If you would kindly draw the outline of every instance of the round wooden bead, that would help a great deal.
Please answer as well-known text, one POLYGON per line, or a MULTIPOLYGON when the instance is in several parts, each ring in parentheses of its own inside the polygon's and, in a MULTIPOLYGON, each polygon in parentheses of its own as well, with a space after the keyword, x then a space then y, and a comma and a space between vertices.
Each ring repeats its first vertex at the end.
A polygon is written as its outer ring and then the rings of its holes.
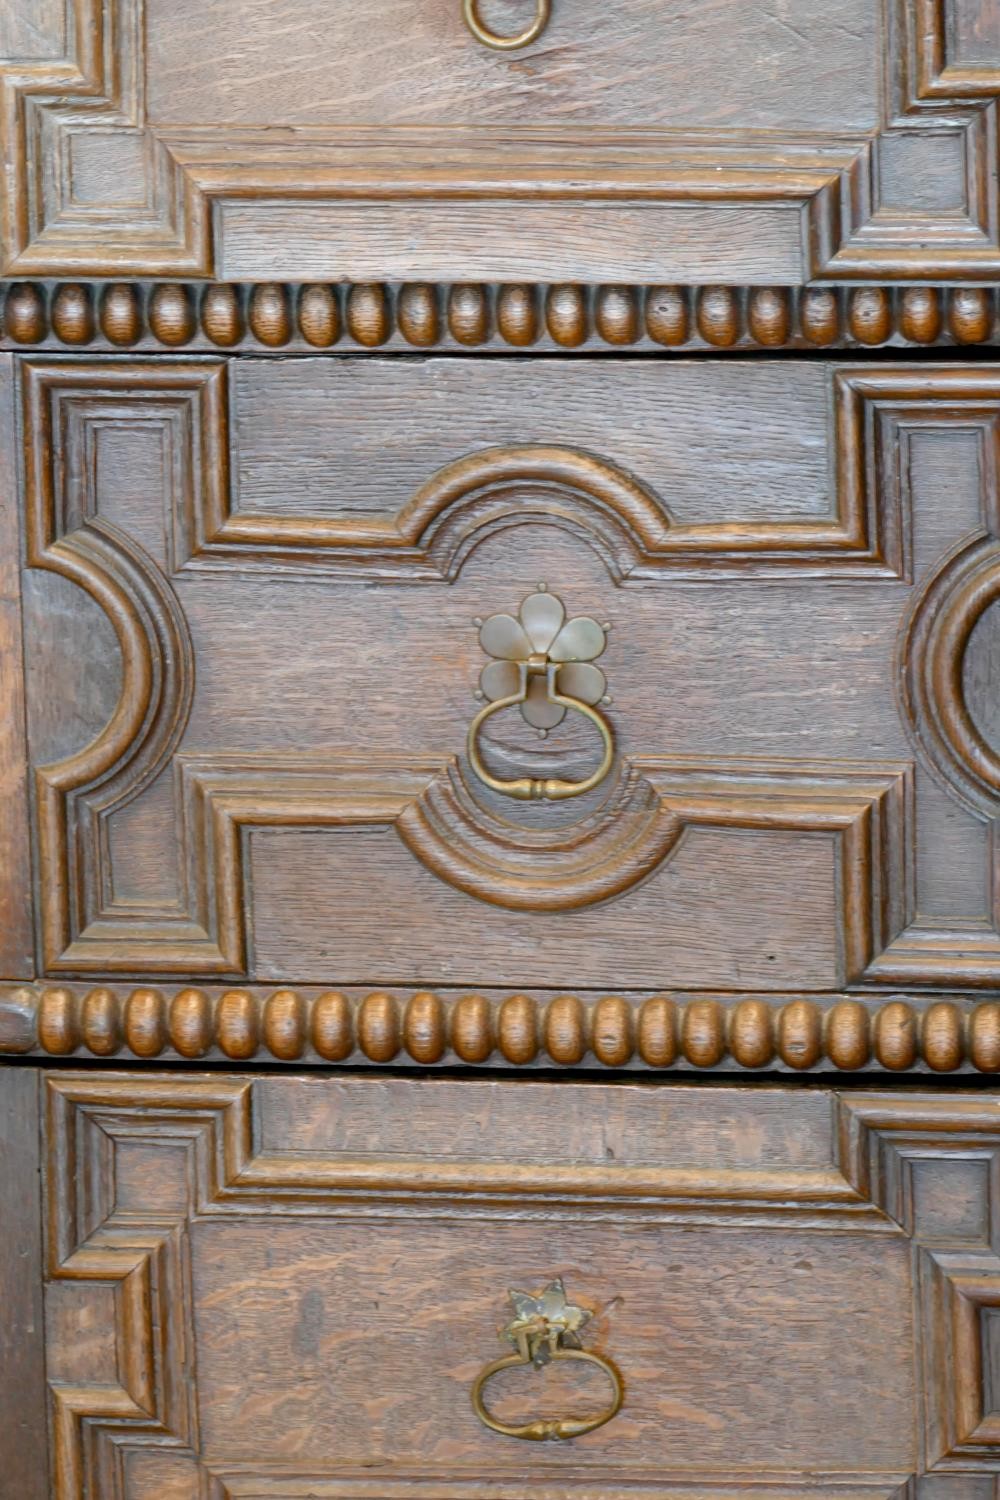
POLYGON ((427 347, 436 344, 440 334, 440 327, 437 292, 433 285, 425 283, 416 283, 404 286, 399 295, 397 316, 400 330, 407 342, 418 347, 427 347))
POLYGON ((492 1019, 492 1009, 485 997, 478 995, 469 995, 459 998, 453 1010, 451 1020, 451 1048, 460 1060, 470 1064, 483 1062, 491 1055, 494 1045, 492 1019))
POLYGON ((969 1057, 976 1069, 985 1073, 994 1073, 1000 1071, 1000 1002, 990 1001, 978 1005, 972 1013, 969 1023, 969 1057))
POLYGON ((822 1015, 815 1002, 806 1000, 795 1000, 782 1006, 778 1017, 777 1036, 777 1049, 780 1058, 787 1066, 798 1069, 812 1068, 820 1060, 822 1053, 822 1015))
POLYGON ((136 1057, 151 1058, 159 1055, 167 1041, 166 1014, 164 998, 158 990, 142 987, 132 991, 126 1002, 124 1012, 124 1033, 127 1047, 136 1057))
POLYGON ((311 1038, 314 1049, 322 1057, 330 1061, 342 1061, 352 1054, 355 1045, 352 1021, 352 1009, 348 998, 340 992, 325 992, 318 997, 313 1005, 311 1020, 311 1038))
POLYGON ((219 1000, 216 1020, 218 1044, 227 1057, 237 1060, 246 1060, 255 1056, 259 1044, 258 1013, 255 999, 246 991, 237 989, 225 992, 219 1000))
POLYGON ((183 1057, 191 1059, 200 1058, 211 1049, 214 1041, 214 1007, 209 996, 198 988, 184 988, 175 995, 170 1006, 168 1021, 169 1038, 174 1049, 183 1057))
POLYGON ((870 1055, 870 1022, 867 1007, 860 1001, 845 1000, 837 1002, 828 1014, 826 1028, 826 1051, 830 1060, 837 1068, 848 1071, 855 1071, 861 1068, 868 1062, 870 1055))
POLYGON ((579 997, 566 995, 553 999, 546 1008, 544 1023, 544 1036, 545 1048, 554 1063, 570 1066, 579 1063, 587 1051, 587 1020, 585 1007, 579 997))
POLYGON ((76 999, 70 990, 62 988, 45 988, 40 996, 37 1026, 39 1046, 47 1053, 54 1056, 68 1055, 75 1050, 79 1042, 76 999))
POLYGON ((840 331, 840 311, 837 291, 827 288, 814 288, 802 291, 799 303, 799 322, 803 336, 814 346, 824 347, 836 342, 840 331))
POLYGON ((386 341, 391 331, 391 313, 385 288, 381 283, 353 284, 348 293, 346 307, 346 317, 348 332, 355 341, 366 347, 377 347, 386 341))
POLYGON ((490 329, 490 315, 488 298, 484 288, 475 284, 456 284, 450 288, 447 304, 447 320, 450 333, 457 342, 466 346, 476 346, 487 341, 490 329))
POLYGON ((265 1003, 263 1017, 263 1035, 265 1047, 276 1058, 282 1061, 292 1061, 301 1057, 305 1049, 307 1034, 307 1007, 301 996, 289 989, 280 989, 272 994, 265 1003))
POLYGON ((373 992, 365 997, 358 1012, 358 1042, 365 1055, 372 1061, 382 1063, 391 1061, 399 1051, 401 1043, 401 1031, 398 1005, 394 997, 384 992, 373 992))
POLYGON ((779 347, 787 342, 790 323, 789 295, 783 288, 754 288, 749 295, 748 318, 749 332, 756 342, 764 347, 779 347))
POLYGON ((953 1071, 961 1066, 964 1053, 961 1012, 955 1004, 943 1001, 930 1005, 924 1014, 921 1029, 921 1036, 923 1057, 930 1068, 938 1072, 953 1071))
POLYGON ((738 1002, 732 1011, 729 1028, 729 1050, 735 1060, 743 1066, 751 1068, 762 1067, 772 1060, 774 1053, 773 1018, 770 1005, 766 1001, 749 999, 738 1002))
POLYGON ((534 1060, 538 1052, 537 1013, 535 1002, 526 996, 518 995, 509 998, 501 1005, 497 1020, 497 1031, 500 1050, 507 1061, 516 1064, 525 1064, 534 1060))
POLYGON ((740 311, 736 293, 727 286, 704 287, 698 298, 697 309, 697 320, 698 330, 705 342, 717 347, 727 347, 736 343, 740 336, 740 311))
POLYGON ((419 992, 414 994, 407 1005, 404 1017, 404 1041, 406 1049, 414 1060, 423 1064, 437 1063, 442 1057, 447 1049, 447 1019, 444 1005, 438 996, 430 992, 419 992))
POLYGON ((917 1026, 915 1014, 908 1003, 901 1001, 893 1001, 884 1005, 876 1015, 874 1027, 874 1045, 876 1058, 882 1066, 891 1070, 902 1071, 912 1068, 917 1058, 917 1026))
POLYGON ((724 1013, 718 1001, 705 999, 690 1001, 685 1008, 681 1026, 681 1048, 684 1056, 692 1064, 702 1067, 711 1067, 720 1062, 725 1054, 726 1042, 724 1013))
POLYGON ((635 342, 639 336, 639 308, 637 294, 632 288, 621 286, 603 286, 598 289, 596 300, 595 317, 596 331, 605 342, 617 346, 628 345, 635 342))
POLYGON ((644 1000, 639 1013, 637 1031, 637 1042, 639 1055, 644 1063, 653 1068, 670 1067, 678 1058, 678 1021, 676 1003, 666 997, 657 996, 644 1000))
POLYGON ((575 285, 557 285, 550 288, 546 297, 546 325, 551 338, 562 347, 577 347, 586 341, 588 331, 587 296, 585 288, 575 285))
POLYGON ((32 344, 41 341, 45 336, 47 325, 44 301, 38 289, 30 283, 14 283, 8 288, 4 308, 4 326, 8 337, 18 344, 32 344))
POLYGON ((128 347, 137 342, 143 333, 142 313, 137 289, 128 283, 113 283, 102 293, 99 315, 101 329, 108 341, 117 347, 128 347))
POLYGON ((537 295, 534 287, 522 285, 506 285, 500 289, 497 306, 497 321, 500 334, 507 343, 516 347, 526 347, 534 343, 538 336, 538 318, 537 295))
POLYGON ((983 288, 956 288, 951 293, 949 299, 948 319, 949 329, 956 342, 963 344, 982 343, 989 338, 993 321, 991 293, 983 288))
POLYGON ((168 282, 156 287, 150 300, 148 317, 151 331, 158 340, 169 347, 178 347, 188 342, 196 330, 190 297, 186 287, 168 282))
POLYGON ((648 289, 645 306, 645 321, 646 331, 651 339, 664 346, 678 346, 686 342, 689 336, 689 321, 688 294, 685 288, 674 286, 656 286, 648 289))
POLYGON ((258 341, 268 347, 281 347, 288 342, 291 332, 291 318, 286 291, 282 285, 274 283, 263 283, 252 288, 249 300, 248 319, 251 332, 258 341))
POLYGON ((881 287, 864 287, 853 290, 849 295, 848 322, 850 334, 857 342, 869 346, 885 342, 892 333, 891 305, 888 293, 881 287))
POLYGON ((901 293, 900 300, 899 327, 904 338, 917 343, 932 343, 940 336, 942 319, 940 297, 937 290, 931 287, 905 287, 901 293))
POLYGON ((314 347, 323 348, 332 346, 340 338, 341 326, 340 308, 336 289, 325 285, 316 284, 303 287, 299 295, 298 310, 298 327, 305 341, 314 347))
POLYGON ((243 335, 243 318, 237 289, 230 284, 218 284, 207 287, 203 296, 201 307, 201 325, 206 336, 219 347, 231 347, 238 343, 243 335))
POLYGON ((52 328, 57 337, 65 343, 74 346, 85 345, 94 338, 95 323, 92 293, 88 286, 78 283, 68 283, 58 287, 52 303, 52 328))
POLYGON ((106 1057, 113 1055, 119 1050, 122 1040, 122 1030, 118 1001, 114 992, 106 988, 96 988, 88 993, 83 1002, 81 1013, 81 1029, 84 1043, 95 1056, 106 1057))
POLYGON ((633 1009, 623 997, 602 997, 594 1007, 591 1019, 591 1047, 597 1060, 610 1067, 623 1067, 631 1058, 633 1049, 632 1036, 633 1009))

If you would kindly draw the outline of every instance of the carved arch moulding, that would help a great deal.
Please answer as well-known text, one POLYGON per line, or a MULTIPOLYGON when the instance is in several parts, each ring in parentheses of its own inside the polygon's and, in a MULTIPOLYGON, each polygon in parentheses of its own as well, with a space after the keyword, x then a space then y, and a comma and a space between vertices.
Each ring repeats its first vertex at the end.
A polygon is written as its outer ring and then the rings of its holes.
MULTIPOLYGON (((806 7, 804 38, 791 26, 755 44, 771 61, 767 77, 745 79, 746 119, 732 118, 700 76, 707 97, 683 98, 690 72, 651 83, 621 103, 615 78, 601 78, 600 14, 554 16, 549 53, 527 75, 516 60, 471 53, 457 8, 399 4, 386 24, 407 37, 412 60, 426 55, 426 94, 389 93, 373 115, 349 13, 332 39, 322 11, 327 50, 258 59, 259 76, 241 79, 234 59, 222 66, 243 26, 238 5, 213 7, 216 22, 200 32, 196 67, 187 48, 179 67, 158 0, 71 0, 60 26, 31 25, 36 0, 13 0, 10 57, 1 63, 3 150, 9 166, 3 209, 4 275, 214 275, 223 280, 334 279, 522 280, 804 283, 824 279, 995 279, 1000 273, 1000 222, 995 185, 1000 39, 989 0, 857 0, 838 37, 818 7, 806 7), (799 99, 768 99, 784 65, 798 78, 803 54, 824 68, 839 48, 844 106, 822 108, 818 80, 799 76, 799 99), (545 64, 548 55, 568 58, 568 73, 597 82, 583 99, 545 64), (262 92, 259 78, 295 76, 304 77, 291 99, 262 92), (325 55, 359 71, 351 83, 322 69, 325 55), (468 105, 469 94, 484 99, 482 124, 468 105), (586 129, 565 126, 567 114, 588 121, 586 129), (684 107, 673 115, 663 102, 679 96, 684 107), (225 97, 212 91, 225 73, 225 97)), ((744 39, 746 67, 756 50, 744 39)))
MULTIPOLYGON (((839 368, 825 375, 833 472, 828 516, 806 521, 675 523, 664 496, 611 460, 570 447, 536 445, 476 451, 432 474, 393 518, 241 514, 233 482, 226 362, 215 358, 72 362, 35 358, 23 362, 27 564, 84 590, 115 628, 121 660, 122 688, 104 727, 84 748, 34 767, 41 972, 52 975, 151 974, 253 978, 251 840, 266 830, 385 829, 444 886, 513 913, 581 912, 629 895, 678 860, 698 832, 791 838, 802 847, 831 849, 829 924, 837 950, 816 990, 893 985, 996 986, 1000 980, 993 836, 1000 767, 964 704, 960 667, 971 635, 999 591, 1000 527, 996 512, 1000 379, 991 369, 839 368), (573 825, 519 832, 475 796, 457 753, 467 712, 456 702, 448 748, 369 747, 355 725, 333 730, 335 747, 232 741, 225 723, 191 734, 215 659, 243 639, 231 629, 260 578, 294 610, 317 598, 316 577, 424 579, 424 588, 402 591, 417 622, 443 583, 454 593, 479 554, 539 524, 596 553, 595 567, 627 608, 631 583, 654 589, 668 630, 689 597, 671 588, 710 578, 759 602, 788 577, 807 601, 835 589, 832 620, 852 620, 840 589, 863 590, 882 641, 876 702, 891 755, 795 759, 675 753, 633 745, 623 755, 610 794, 573 825), (985 832, 979 856, 991 906, 960 926, 927 919, 915 900, 914 758, 985 832), (979 483, 978 518, 914 584, 913 485, 928 434, 960 442, 979 483), (122 894, 115 869, 128 840, 118 820, 156 795, 156 862, 172 881, 170 898, 122 894), (150 444, 163 497, 104 501, 100 445, 123 432, 150 444)), ((437 646, 443 701, 453 686, 453 661, 437 646)), ((456 660, 472 682, 478 669, 465 645, 456 660)), ((278 693, 270 722, 280 725, 286 713, 278 693)), ((287 979, 341 979, 309 970, 287 979)), ((828 649, 827 670, 837 673, 838 648, 828 649)), ((410 675, 429 671, 426 653, 410 675)))
MULTIPOLYGON (((868 1092, 830 1096, 825 1160, 774 1160, 692 1171, 675 1144, 642 1167, 590 1159, 490 1160, 466 1141, 461 1155, 430 1121, 433 1157, 414 1158, 399 1146, 391 1125, 362 1113, 369 1128, 365 1155, 299 1126, 314 1104, 307 1079, 66 1072, 46 1078, 47 1300, 58 1311, 47 1348, 53 1443, 53 1495, 59 1500, 118 1500, 167 1492, 181 1500, 263 1495, 358 1500, 412 1494, 412 1477, 372 1416, 371 1444, 386 1446, 377 1481, 342 1456, 336 1439, 283 1451, 245 1431, 235 1448, 231 1428, 252 1420, 214 1387, 204 1367, 231 1369, 231 1343, 209 1338, 215 1316, 253 1318, 253 1308, 275 1308, 272 1337, 282 1349, 298 1298, 325 1265, 331 1286, 345 1287, 336 1358, 353 1345, 352 1306, 363 1306, 374 1241, 406 1234, 408 1247, 432 1256, 442 1220, 453 1241, 474 1233, 486 1262, 498 1254, 494 1226, 523 1213, 522 1233, 571 1234, 602 1265, 620 1232, 683 1238, 711 1257, 720 1216, 731 1229, 751 1225, 774 1263, 807 1235, 813 1276, 795 1278, 787 1296, 823 1339, 834 1367, 845 1355, 831 1328, 843 1312, 833 1258, 879 1306, 897 1359, 888 1399, 901 1418, 874 1440, 866 1429, 866 1454, 884 1459, 857 1469, 856 1431, 827 1433, 805 1422, 747 1493, 889 1500, 987 1500, 1000 1467, 1000 1415, 990 1371, 995 1366, 1000 1277, 997 1232, 998 1126, 990 1099, 868 1092), (262 1221, 282 1224, 281 1308, 275 1307, 274 1265, 259 1265, 252 1244, 262 1221), (84 1380, 73 1358, 73 1331, 112 1321, 116 1337, 96 1345, 84 1380), (281 1087, 303 1111, 290 1119, 270 1091, 281 1087)), ((744 1494, 747 1470, 699 1452, 697 1435, 678 1426, 664 1442, 654 1481, 628 1445, 615 1447, 616 1492, 665 1500, 694 1483, 709 1498, 744 1494)), ((487 1299, 461 1286, 467 1305, 439 1312, 430 1331, 411 1313, 402 1359, 419 1362, 431 1411, 447 1411, 449 1432, 463 1421, 454 1372, 433 1342, 458 1348, 487 1299)), ((340 1418, 351 1397, 321 1362, 276 1358, 261 1376, 279 1408, 318 1398, 340 1418)), ((658 1346, 625 1366, 631 1421, 665 1423, 657 1396, 672 1378, 661 1366, 672 1335, 654 1324, 658 1346)), ((610 1453, 581 1448, 571 1485, 550 1474, 547 1487, 556 1497, 599 1494, 610 1453)), ((497 1467, 490 1493, 507 1500, 537 1480, 508 1455, 497 1467)), ((771 1333, 762 1303, 745 1325, 733 1319, 726 1349, 771 1333)), ((337 1102, 342 1116, 375 1108, 357 1078, 337 1102)), ((462 1496, 462 1472, 445 1469, 425 1496, 462 1496)), ((703 1320, 688 1335, 706 1364, 719 1356, 703 1320)), ((393 1304, 405 1313, 416 1294, 404 1281, 393 1304)), ((749 1401, 766 1414, 768 1397, 755 1383, 749 1401)))

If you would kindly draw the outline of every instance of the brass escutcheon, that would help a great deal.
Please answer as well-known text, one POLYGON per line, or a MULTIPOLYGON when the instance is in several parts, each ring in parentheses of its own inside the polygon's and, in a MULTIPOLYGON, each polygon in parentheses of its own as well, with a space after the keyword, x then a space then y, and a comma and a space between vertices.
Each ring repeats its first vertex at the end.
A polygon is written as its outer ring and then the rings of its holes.
POLYGON ((515 1352, 487 1364, 475 1378, 471 1394, 473 1408, 478 1418, 490 1429, 503 1435, 529 1441, 568 1440, 593 1431, 609 1422, 621 1410, 624 1394, 622 1380, 614 1366, 602 1356, 580 1347, 578 1331, 591 1315, 583 1309, 568 1303, 562 1278, 557 1278, 537 1294, 511 1290, 508 1294, 515 1310, 515 1318, 502 1332, 501 1337, 515 1344, 515 1352), (491 1413, 485 1403, 484 1390, 490 1379, 502 1370, 518 1367, 541 1368, 556 1361, 577 1361, 597 1366, 607 1376, 612 1388, 612 1399, 606 1407, 587 1417, 541 1418, 518 1424, 505 1423, 491 1413))
POLYGON ((510 36, 501 36, 483 25, 478 13, 478 0, 463 0, 463 16, 468 29, 483 45, 498 50, 514 50, 528 46, 540 36, 547 26, 551 11, 551 0, 537 0, 536 18, 523 32, 510 36))
POLYGON ((590 791, 606 777, 614 761, 614 741, 610 724, 594 705, 607 702, 605 677, 592 662, 605 651, 607 626, 583 616, 567 620, 562 601, 540 584, 537 592, 523 599, 517 618, 506 614, 494 615, 481 624, 480 641, 484 651, 494 659, 482 671, 477 696, 488 700, 475 716, 468 731, 467 752, 470 765, 479 779, 494 791, 521 800, 539 799, 564 800, 590 791), (484 766, 479 746, 480 729, 493 715, 518 706, 525 720, 544 736, 564 718, 567 711, 578 712, 594 725, 601 737, 603 754, 599 765, 591 775, 581 780, 523 777, 504 779, 493 776, 484 766))

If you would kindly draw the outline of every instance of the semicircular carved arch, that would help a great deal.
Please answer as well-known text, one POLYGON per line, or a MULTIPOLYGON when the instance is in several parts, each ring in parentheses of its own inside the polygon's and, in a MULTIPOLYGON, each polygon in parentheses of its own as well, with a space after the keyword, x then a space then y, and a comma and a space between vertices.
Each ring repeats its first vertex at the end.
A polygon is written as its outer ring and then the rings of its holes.
POLYGON ((923 759, 956 797, 981 814, 995 819, 1000 811, 1000 758, 976 727, 965 699, 963 681, 964 657, 975 627, 990 606, 1000 600, 1000 538, 983 535, 951 555, 928 582, 916 601, 902 638, 899 675, 905 722, 923 759))

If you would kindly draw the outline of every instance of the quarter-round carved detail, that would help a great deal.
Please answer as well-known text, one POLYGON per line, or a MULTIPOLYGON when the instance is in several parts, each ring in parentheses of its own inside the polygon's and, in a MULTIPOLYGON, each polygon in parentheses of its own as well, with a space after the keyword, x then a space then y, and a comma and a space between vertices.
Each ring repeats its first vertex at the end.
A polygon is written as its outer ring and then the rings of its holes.
POLYGON ((538 301, 536 288, 528 285, 511 285, 500 288, 497 301, 497 326, 502 337, 513 347, 528 347, 536 342, 539 333, 538 320, 538 301))
POLYGON ((78 346, 88 344, 94 337, 95 321, 91 288, 79 283, 68 283, 61 285, 52 303, 52 328, 58 338, 70 346, 78 346))
POLYGON ((439 341, 440 331, 437 288, 428 282, 405 285, 400 291, 397 312, 399 328, 407 342, 417 347, 431 347, 439 341))
POLYGON ((311 347, 326 348, 337 342, 341 332, 340 307, 336 290, 326 285, 316 284, 302 287, 299 297, 297 313, 299 331, 311 347))
POLYGON ((229 348, 238 343, 244 334, 243 321, 238 290, 229 283, 207 287, 202 299, 201 310, 201 321, 205 334, 218 347, 229 348))
POLYGON ((587 295, 583 287, 576 285, 558 285, 549 288, 546 298, 546 325, 549 333, 556 343, 563 347, 574 348, 584 343, 588 334, 587 295))
POLYGON ((675 346, 684 344, 689 339, 690 325, 687 290, 674 286, 651 287, 647 292, 645 310, 645 326, 649 337, 662 346, 675 346))
POLYGON ((449 290, 447 304, 447 319, 449 331, 458 343, 472 347, 488 341, 490 327, 490 314, 487 293, 483 286, 475 284, 455 284, 449 290))
POLYGON ((265 283, 253 288, 249 300, 248 321, 251 329, 258 341, 267 347, 281 347, 287 343, 291 334, 292 325, 286 289, 281 284, 265 283))
POLYGON ((933 575, 915 602, 902 642, 899 665, 900 682, 907 726, 925 760, 955 794, 977 810, 995 816, 1000 795, 1000 758, 975 727, 963 695, 963 661, 971 634, 983 613, 1000 598, 1000 540, 987 536, 972 543, 953 556, 933 575))
POLYGON ((836 342, 840 334, 840 309, 837 291, 825 288, 813 288, 802 291, 799 310, 800 324, 804 338, 815 347, 826 347, 836 342))
POLYGON ((705 287, 699 295, 697 305, 697 324, 699 332, 706 342, 717 347, 728 347, 736 343, 740 336, 741 326, 739 305, 735 291, 727 286, 705 287))
POLYGON ((789 296, 783 288, 753 288, 749 294, 748 327, 753 338, 764 347, 780 347, 788 341, 790 322, 789 296))
POLYGON ((383 991, 357 995, 286 988, 207 991, 192 988, 119 990, 71 985, 0 989, 0 1052, 109 1057, 124 1050, 146 1060, 171 1048, 182 1058, 199 1059, 213 1052, 243 1062, 262 1048, 278 1062, 316 1059, 340 1063, 354 1058, 384 1064, 403 1057, 425 1067, 453 1061, 482 1066, 497 1058, 518 1068, 546 1062, 561 1067, 587 1066, 588 1056, 604 1068, 789 1069, 831 1068, 845 1072, 912 1069, 918 1065, 939 1073, 1000 1072, 1000 1001, 975 1002, 967 998, 831 997, 606 996, 452 995, 423 990, 402 997, 383 991))
POLYGON ((885 342, 892 334, 892 320, 890 296, 886 290, 880 287, 862 287, 850 292, 848 308, 848 324, 851 335, 861 344, 874 346, 885 342))
POLYGON ((391 330, 391 315, 385 288, 380 284, 374 283, 366 284, 362 283, 351 287, 347 297, 346 316, 348 331, 357 342, 367 347, 377 347, 385 342, 391 330))
POLYGON ((927 344, 933 343, 940 336, 942 319, 940 298, 936 289, 931 287, 905 287, 900 296, 900 331, 905 338, 916 343, 927 344))
POLYGON ((195 321, 190 294, 185 286, 167 283, 159 285, 154 289, 149 306, 149 321, 151 331, 160 342, 171 348, 182 346, 191 339, 195 331, 195 321))
POLYGON ((136 343, 143 334, 143 321, 137 289, 128 283, 112 283, 102 294, 100 305, 100 327, 108 341, 117 347, 128 347, 136 343))

